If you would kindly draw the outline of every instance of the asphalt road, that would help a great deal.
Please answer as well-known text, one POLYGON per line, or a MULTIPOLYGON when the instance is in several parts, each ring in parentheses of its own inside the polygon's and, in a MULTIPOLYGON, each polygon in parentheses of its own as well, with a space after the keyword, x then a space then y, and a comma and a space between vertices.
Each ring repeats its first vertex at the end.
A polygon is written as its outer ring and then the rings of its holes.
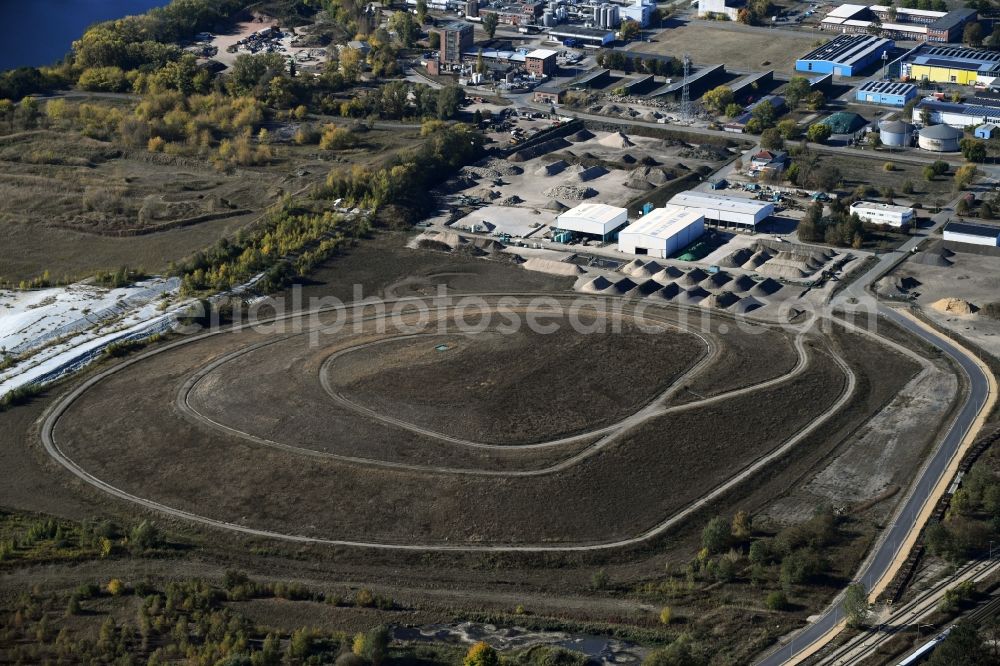
MULTIPOLYGON (((889 528, 855 579, 864 584, 868 590, 887 573, 900 547, 916 524, 916 520, 958 449, 966 433, 973 424, 989 396, 989 381, 976 362, 946 339, 918 325, 892 308, 879 305, 879 312, 912 334, 939 348, 959 365, 969 380, 969 394, 959 414, 930 460, 889 528)), ((840 595, 833 605, 818 619, 793 637, 788 643, 757 662, 759 666, 778 666, 790 661, 834 628, 843 618, 840 595)))

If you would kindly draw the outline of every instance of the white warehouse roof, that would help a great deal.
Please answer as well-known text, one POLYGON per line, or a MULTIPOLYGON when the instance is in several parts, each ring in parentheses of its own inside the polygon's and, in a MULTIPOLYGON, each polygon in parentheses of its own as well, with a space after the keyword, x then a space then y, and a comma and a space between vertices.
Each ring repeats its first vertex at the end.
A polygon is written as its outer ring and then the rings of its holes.
POLYGON ((635 234, 667 240, 678 234, 703 217, 700 212, 677 206, 669 205, 663 208, 655 209, 621 231, 619 235, 630 234, 635 234))
POLYGON ((863 201, 857 201, 851 205, 852 212, 855 210, 874 210, 894 213, 905 214, 913 212, 911 207, 900 206, 877 202, 863 201))
POLYGON ((621 226, 627 223, 627 209, 599 203, 583 203, 557 216, 555 226, 560 229, 601 236, 609 234, 621 226))
POLYGON ((756 225, 774 214, 774 204, 741 197, 737 197, 705 192, 689 191, 677 194, 668 202, 672 205, 693 209, 697 209, 707 218, 730 222, 756 225))
POLYGON ((827 17, 841 18, 848 19, 866 10, 868 6, 855 4, 843 4, 828 12, 827 17))
POLYGON ((536 49, 526 54, 526 58, 531 58, 544 59, 558 55, 557 51, 549 49, 536 49))

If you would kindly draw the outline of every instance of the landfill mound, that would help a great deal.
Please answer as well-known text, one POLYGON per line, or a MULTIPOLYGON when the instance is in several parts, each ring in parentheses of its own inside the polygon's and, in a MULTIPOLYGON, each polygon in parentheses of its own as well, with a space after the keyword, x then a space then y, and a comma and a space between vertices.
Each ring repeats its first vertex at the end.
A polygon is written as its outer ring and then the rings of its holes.
POLYGON ((581 182, 587 182, 608 174, 608 170, 600 166, 591 166, 593 167, 586 168, 582 170, 575 175, 575 178, 581 182))
POLYGON ((592 293, 600 293, 612 286, 612 284, 608 279, 603 276, 598 276, 581 287, 581 291, 592 293))
POLYGON ((535 171, 535 174, 541 176, 551 176, 559 174, 569 166, 565 160, 560 160, 541 167, 535 171))
POLYGON ((514 153, 507 158, 509 162, 524 162, 571 146, 572 144, 564 138, 558 137, 518 151, 514 153))
MULTIPOLYGON (((603 146, 611 148, 629 148, 635 145, 628 136, 621 131, 617 131, 599 140, 598 143, 603 146)), ((613 113, 620 113, 620 108, 619 110, 613 113)))
POLYGON ((733 279, 727 274, 723 272, 719 272, 710 275, 702 281, 700 282, 700 286, 710 290, 719 288, 725 285, 733 279))
POLYGON ((751 278, 745 275, 741 275, 733 280, 733 281, 727 288, 735 292, 745 292, 751 290, 756 284, 751 278))
POLYGON ((597 190, 590 187, 582 187, 573 185, 563 184, 548 189, 544 191, 544 195, 550 198, 559 198, 578 201, 594 197, 598 194, 597 190))
POLYGON ((733 307, 733 310, 738 313, 743 314, 747 313, 765 306, 764 303, 751 296, 746 296, 738 301, 733 307))
POLYGON ((933 309, 946 314, 961 316, 966 316, 974 314, 979 309, 975 305, 963 299, 955 298, 943 298, 930 305, 933 309))
POLYGON ((587 129, 582 129, 567 137, 569 141, 576 142, 580 142, 589 140, 595 138, 595 135, 587 129))
POLYGON ((770 278, 766 278, 755 285, 749 292, 751 296, 758 297, 767 297, 776 293, 782 289, 782 285, 778 282, 770 278))

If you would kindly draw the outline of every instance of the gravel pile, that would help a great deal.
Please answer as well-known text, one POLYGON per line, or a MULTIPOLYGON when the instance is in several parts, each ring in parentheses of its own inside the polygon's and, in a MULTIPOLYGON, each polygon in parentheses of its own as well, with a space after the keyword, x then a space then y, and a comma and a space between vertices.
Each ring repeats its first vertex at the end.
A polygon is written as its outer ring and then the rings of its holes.
POLYGON ((498 204, 505 206, 514 206, 524 202, 518 195, 513 195, 508 197, 501 200, 498 204))
POLYGON ((544 191, 544 195, 550 198, 557 199, 564 199, 578 201, 594 197, 598 194, 597 190, 589 187, 584 187, 564 184, 550 188, 544 191))
POLYGON ((497 159, 491 159, 481 165, 464 167, 462 171, 466 174, 471 174, 478 178, 484 178, 495 179, 503 176, 520 175, 524 173, 523 168, 511 164, 505 161, 497 159))

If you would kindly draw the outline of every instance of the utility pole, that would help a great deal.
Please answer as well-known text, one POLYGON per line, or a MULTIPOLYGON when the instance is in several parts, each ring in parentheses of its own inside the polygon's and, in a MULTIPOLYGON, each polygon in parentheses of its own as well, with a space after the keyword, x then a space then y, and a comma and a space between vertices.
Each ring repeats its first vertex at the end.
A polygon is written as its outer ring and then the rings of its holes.
POLYGON ((693 113, 691 107, 689 84, 690 71, 691 67, 691 58, 686 52, 683 57, 683 65, 684 69, 682 86, 681 113, 682 119, 689 123, 692 119, 693 113))

